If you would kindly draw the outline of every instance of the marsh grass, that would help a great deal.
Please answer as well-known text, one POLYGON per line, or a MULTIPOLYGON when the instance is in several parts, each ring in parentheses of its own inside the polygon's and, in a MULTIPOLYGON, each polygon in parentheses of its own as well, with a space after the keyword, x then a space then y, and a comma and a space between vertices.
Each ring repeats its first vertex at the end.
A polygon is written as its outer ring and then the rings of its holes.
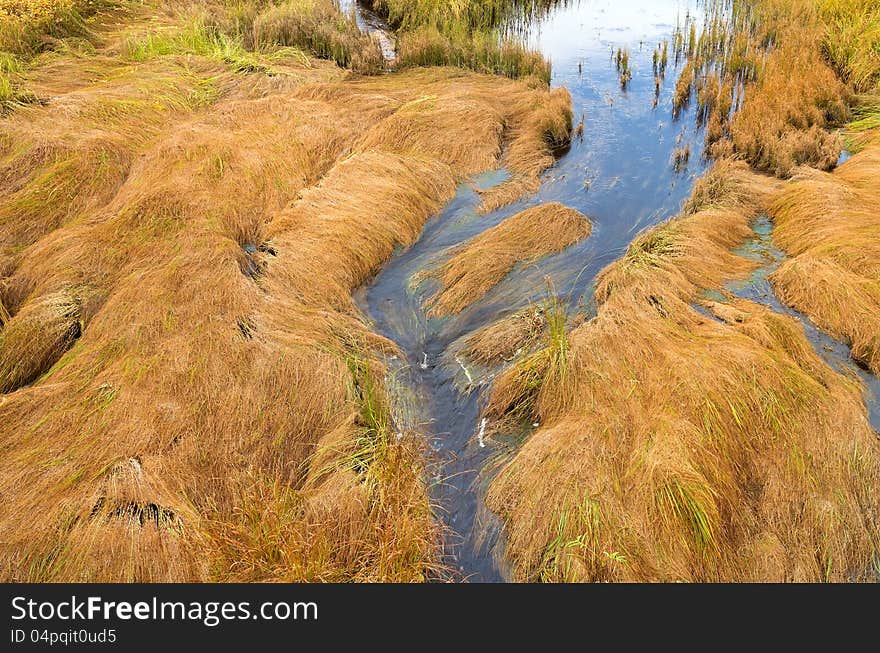
POLYGON ((149 33, 142 36, 129 36, 122 42, 121 53, 125 59, 132 62, 143 62, 152 58, 173 55, 191 55, 215 59, 231 66, 235 71, 240 73, 269 72, 269 68, 256 53, 247 51, 240 40, 218 32, 205 24, 202 20, 194 19, 183 28, 149 33))
POLYGON ((472 30, 485 31, 501 29, 505 32, 518 32, 525 25, 547 13, 555 4, 553 0, 454 0, 450 2, 445 0, 372 0, 371 5, 376 12, 386 18, 393 27, 406 30, 426 25, 433 25, 442 30, 463 25, 472 30))
POLYGON ((495 365, 510 361, 529 350, 541 340, 547 328, 544 304, 538 304, 519 311, 484 327, 466 337, 462 347, 462 354, 470 362, 485 366, 495 365))
POLYGON ((868 143, 856 154, 830 174, 803 170, 796 173, 792 183, 770 207, 775 227, 773 241, 791 255, 770 278, 781 300, 804 312, 821 327, 851 345, 853 359, 876 374, 880 372, 880 269, 876 262, 880 253, 880 186, 876 183, 880 170, 880 130, 867 133, 868 143))
POLYGON ((255 19, 253 27, 253 42, 256 47, 265 49, 274 46, 298 47, 308 51, 314 56, 335 61, 340 66, 361 73, 374 74, 384 71, 385 64, 379 44, 367 34, 361 33, 353 16, 343 15, 331 0, 292 0, 270 8, 255 19))
POLYGON ((33 56, 51 44, 53 40, 72 36, 89 37, 92 33, 90 23, 101 13, 122 6, 125 2, 110 0, 1 0, 0 5, 0 50, 26 56, 33 56))
POLYGON ((676 173, 683 171, 687 168, 690 158, 691 151, 690 148, 690 143, 686 143, 685 145, 676 147, 672 154, 672 164, 673 168, 676 173))
POLYGON ((500 74, 514 79, 534 77, 547 85, 550 80, 550 65, 539 52, 532 51, 509 39, 501 39, 494 33, 460 30, 444 33, 432 25, 404 32, 399 36, 396 65, 401 68, 416 66, 456 66, 490 74, 500 74))
POLYGON ((626 90, 627 86, 632 79, 632 70, 629 63, 630 55, 628 49, 622 49, 618 48, 615 59, 617 72, 619 76, 620 85, 622 90, 626 90))
POLYGON ((465 2, 439 2, 435 0, 375 0, 369 3, 373 10, 385 18, 398 32, 397 65, 402 67, 415 66, 450 65, 516 78, 534 77, 549 85, 551 64, 538 52, 527 48, 516 28, 548 8, 548 4, 539 2, 511 2, 507 0, 476 0, 465 2))
POLYGON ((801 164, 829 171, 839 158, 839 141, 833 129, 848 120, 852 89, 863 92, 875 85, 880 63, 875 55, 877 10, 869 2, 840 2, 759 0, 744 3, 708 3, 701 30, 696 30, 694 18, 688 17, 677 28, 672 42, 676 61, 685 61, 677 79, 673 102, 673 116, 677 116, 696 91, 699 103, 697 122, 705 125, 708 151, 715 157, 734 156, 747 160, 754 168, 786 178, 801 164), (837 78, 835 71, 840 72, 846 85, 837 78))
POLYGON ((134 581, 425 580, 438 571, 438 529, 427 494, 422 438, 389 428, 390 391, 380 363, 395 347, 367 329, 351 296, 398 247, 410 244, 465 177, 497 167, 504 151, 521 185, 552 163, 552 139, 570 135, 570 100, 544 86, 446 68, 408 70, 388 75, 363 77, 311 56, 272 58, 276 45, 251 50, 246 36, 269 6, 208 5, 196 30, 190 9, 173 6, 103 28, 92 49, 57 51, 26 61, 28 84, 51 101, 0 119, 0 441, 0 485, 7 509, 0 513, 0 577, 36 581, 93 580, 134 581), (239 74, 237 62, 252 55, 270 66, 239 74))
POLYGON ((513 365, 497 379, 485 415, 496 424, 516 420, 541 424, 491 482, 486 502, 505 520, 509 553, 519 580, 569 581, 724 580, 866 580, 878 550, 877 526, 871 497, 880 472, 880 450, 867 422, 859 385, 829 369, 813 351, 796 321, 749 302, 730 298, 705 304, 715 320, 692 309, 705 288, 718 288, 724 279, 747 274, 754 264, 730 251, 749 234, 752 217, 768 209, 780 183, 751 173, 741 164, 720 162, 700 184, 685 214, 636 238, 626 255, 600 273, 596 286, 597 316, 568 332, 564 357, 539 350, 513 365))
POLYGON ((431 273, 440 281, 440 289, 428 302, 428 316, 437 317, 458 313, 488 292, 518 265, 532 263, 547 255, 558 252, 590 235, 591 224, 587 217, 575 210, 554 202, 539 205, 515 214, 458 248, 442 266, 431 273))
POLYGON ((852 85, 857 93, 880 92, 880 6, 871 0, 818 0, 819 13, 825 26, 825 37, 823 41, 823 47, 827 55, 846 82, 852 85))
POLYGON ((843 142, 846 150, 851 153, 858 153, 869 143, 880 127, 880 95, 876 96, 863 96, 859 98, 859 102, 853 109, 853 120, 845 126, 843 133, 843 142))

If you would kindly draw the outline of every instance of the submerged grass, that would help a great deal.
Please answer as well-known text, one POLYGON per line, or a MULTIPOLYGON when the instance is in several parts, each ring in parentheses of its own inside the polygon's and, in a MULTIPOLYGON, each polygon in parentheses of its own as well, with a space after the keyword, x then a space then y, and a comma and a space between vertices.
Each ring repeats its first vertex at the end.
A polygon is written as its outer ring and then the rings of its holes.
POLYGON ((428 316, 439 317, 457 313, 482 297, 506 276, 517 264, 526 264, 563 249, 589 236, 592 225, 582 213, 557 203, 546 203, 518 213, 464 244, 434 273, 440 282, 440 291, 429 300, 428 316))

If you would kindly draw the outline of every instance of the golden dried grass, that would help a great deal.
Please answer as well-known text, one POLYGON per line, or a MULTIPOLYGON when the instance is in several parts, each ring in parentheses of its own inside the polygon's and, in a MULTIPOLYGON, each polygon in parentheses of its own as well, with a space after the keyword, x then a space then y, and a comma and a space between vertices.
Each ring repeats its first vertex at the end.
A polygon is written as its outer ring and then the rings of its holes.
POLYGON ((548 106, 566 112, 547 88, 450 69, 417 70, 375 78, 357 78, 311 59, 284 60, 272 76, 203 54, 166 54, 131 62, 114 37, 93 56, 71 61, 61 55, 33 69, 31 76, 52 105, 18 110, 2 122, 0 169, 2 230, 14 241, 0 252, 0 301, 3 305, 0 350, 5 394, 0 395, 0 493, 0 576, 6 580, 88 580, 425 580, 437 566, 437 527, 427 498, 419 439, 393 430, 384 372, 375 354, 393 346, 368 331, 350 295, 397 247, 414 241, 426 219, 453 195, 457 182, 473 172, 495 167, 506 144, 528 137, 543 157, 551 145, 529 130, 548 106), (97 179, 83 186, 71 181, 85 171, 97 179), (50 203, 44 189, 70 188, 50 203), (28 222, 15 219, 27 208, 28 222))
POLYGON ((457 313, 482 297, 519 264, 526 264, 563 249, 589 236, 591 229, 590 221, 580 212, 552 201, 523 211, 510 217, 461 246, 440 268, 432 273, 440 281, 440 289, 428 302, 428 315, 438 317, 457 313))
POLYGON ((704 301, 714 318, 693 310, 702 290, 748 272, 756 264, 730 251, 750 234, 750 219, 767 207, 779 183, 751 174, 741 164, 717 163, 686 215, 654 228, 637 238, 624 258, 605 269, 597 281, 598 315, 557 342, 517 363, 497 381, 485 416, 504 427, 512 417, 542 424, 502 468, 489 487, 487 504, 503 518, 517 580, 577 581, 855 580, 867 578, 878 547, 878 500, 874 490, 880 477, 880 450, 868 423, 858 383, 831 370, 813 351, 796 321, 744 300, 704 301))
POLYGON ((796 173, 792 182, 772 205, 771 212, 775 224, 774 241, 791 256, 771 277, 776 292, 783 301, 807 314, 816 324, 836 337, 851 344, 853 358, 875 373, 880 373, 880 209, 880 140, 875 140, 830 174, 807 171, 796 173))
POLYGON ((562 86, 551 90, 548 98, 540 106, 529 108, 521 107, 519 117, 515 125, 511 127, 511 142, 502 159, 503 166, 513 174, 511 179, 482 193, 482 199, 479 211, 488 213, 514 201, 522 196, 536 192, 540 186, 542 173, 554 164, 556 151, 563 149, 570 144, 573 127, 572 103, 570 93, 562 86))

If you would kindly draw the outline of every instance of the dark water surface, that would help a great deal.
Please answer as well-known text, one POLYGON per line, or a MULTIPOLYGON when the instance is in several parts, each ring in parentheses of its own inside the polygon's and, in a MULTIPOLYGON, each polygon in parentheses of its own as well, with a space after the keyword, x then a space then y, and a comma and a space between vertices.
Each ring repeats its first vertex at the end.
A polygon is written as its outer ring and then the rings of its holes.
MULTIPOLYGON (((560 6, 529 27, 528 40, 553 61, 553 86, 567 86, 573 98, 575 123, 583 119, 584 133, 548 172, 538 193, 491 214, 477 215, 479 197, 473 189, 501 182, 505 172, 490 173, 461 186, 456 196, 439 215, 429 221, 418 243, 396 255, 355 298, 378 332, 396 342, 405 353, 405 360, 392 361, 392 385, 401 399, 395 415, 402 429, 428 434, 436 457, 431 493, 446 528, 446 562, 469 581, 498 582, 509 579, 498 520, 483 507, 482 497, 490 475, 479 471, 499 453, 489 441, 481 447, 479 415, 492 374, 463 367, 456 355, 456 339, 547 297, 546 277, 576 310, 591 311, 592 287, 597 271, 621 256, 637 233, 676 214, 707 165, 702 159, 703 132, 697 127, 693 104, 672 120, 672 95, 677 75, 671 43, 672 33, 687 12, 700 16, 697 2, 686 0, 585 0, 560 6), (454 317, 427 320, 422 303, 437 289, 431 282, 415 284, 412 276, 447 260, 452 249, 522 209, 552 200, 576 208, 590 217, 594 227, 590 238, 540 262, 514 271, 482 299, 454 317), (654 107, 653 50, 662 39, 670 39, 669 62, 658 105, 654 107), (633 78, 622 91, 612 52, 619 47, 629 48, 633 78), (674 149, 689 142, 691 154, 688 166, 676 174, 671 161, 674 149)), ((834 365, 852 367, 846 346, 829 339, 799 315, 816 350, 834 365)), ((755 280, 737 293, 793 315, 776 300, 766 281, 755 280)), ((877 427, 877 378, 856 368, 874 394, 872 416, 877 427)))

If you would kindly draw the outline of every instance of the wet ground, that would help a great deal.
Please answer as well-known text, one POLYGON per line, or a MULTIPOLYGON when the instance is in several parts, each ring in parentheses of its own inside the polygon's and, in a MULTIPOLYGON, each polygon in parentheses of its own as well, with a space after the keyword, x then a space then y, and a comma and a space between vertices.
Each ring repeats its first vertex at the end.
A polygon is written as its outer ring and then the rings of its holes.
MULTIPOLYGON (((446 543, 447 564, 468 581, 501 582, 508 579, 498 521, 482 505, 482 494, 491 476, 491 458, 500 454, 491 444, 481 447, 479 412, 492 376, 465 367, 456 355, 456 339, 547 297, 547 278, 574 310, 591 312, 593 280, 600 269, 621 256, 637 233, 676 214, 708 164, 702 159, 703 139, 692 105, 672 119, 672 95, 677 74, 670 46, 670 62, 656 107, 652 55, 660 40, 671 39, 676 25, 688 12, 700 14, 696 3, 685 0, 586 0, 561 6, 530 26, 527 39, 553 61, 553 86, 566 86, 572 94, 576 123, 583 119, 583 133, 549 172, 539 193, 486 216, 475 213, 480 199, 473 186, 484 188, 504 180, 504 171, 490 173, 463 185, 452 202, 427 224, 420 241, 398 254, 356 298, 377 331, 401 345, 406 360, 393 361, 394 383, 406 400, 406 413, 414 428, 429 435, 436 460, 432 496, 448 532, 446 543), (422 305, 435 289, 431 282, 415 283, 413 276, 448 259, 452 249, 524 208, 553 200, 585 212, 594 225, 590 238, 556 255, 515 271, 480 300, 454 317, 428 320, 422 305), (621 86, 613 55, 616 48, 628 48, 633 75, 625 90, 621 86), (687 166, 676 173, 672 162, 674 149, 689 143, 691 154, 687 166)), ((852 365, 846 346, 834 341, 777 301, 765 278, 755 277, 734 292, 800 318, 812 343, 830 364, 845 367, 866 380, 876 429, 880 392, 876 378, 852 365)), ((756 239, 769 245, 769 235, 756 233, 756 239)), ((767 270, 779 262, 769 257, 767 270)))
POLYGON ((396 59, 396 40, 384 20, 356 0, 338 0, 339 6, 343 13, 354 13, 355 19, 360 30, 371 35, 379 44, 384 59, 390 64, 396 59))
POLYGON ((865 399, 870 421, 874 430, 880 432, 880 378, 865 370, 852 359, 848 345, 833 338, 818 328, 803 314, 783 304, 776 295, 767 277, 785 260, 786 254, 772 245, 772 233, 773 225, 769 219, 765 216, 758 219, 753 226, 756 235, 737 252, 744 256, 760 261, 764 264, 746 280, 727 284, 727 290, 738 297, 764 305, 776 312, 794 317, 800 321, 804 329, 806 337, 817 353, 830 367, 842 373, 860 378, 865 388, 865 399))

